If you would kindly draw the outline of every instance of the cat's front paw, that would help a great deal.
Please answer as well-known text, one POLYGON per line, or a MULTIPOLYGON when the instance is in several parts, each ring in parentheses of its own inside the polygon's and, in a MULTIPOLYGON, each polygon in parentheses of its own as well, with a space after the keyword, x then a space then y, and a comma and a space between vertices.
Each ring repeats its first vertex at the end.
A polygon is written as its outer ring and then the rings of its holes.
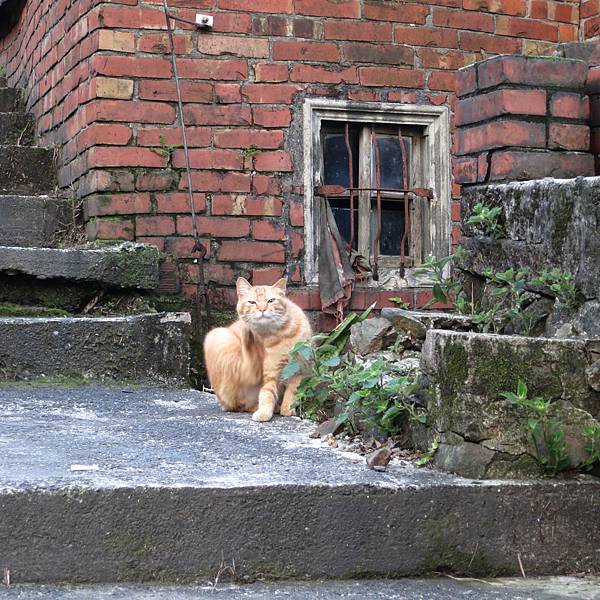
POLYGON ((282 405, 279 412, 281 416, 289 417, 291 416, 295 416, 297 411, 289 406, 287 407, 282 405))
POLYGON ((265 408, 260 408, 254 412, 252 416, 252 420, 259 422, 265 422, 271 420, 273 415, 273 411, 265 408))

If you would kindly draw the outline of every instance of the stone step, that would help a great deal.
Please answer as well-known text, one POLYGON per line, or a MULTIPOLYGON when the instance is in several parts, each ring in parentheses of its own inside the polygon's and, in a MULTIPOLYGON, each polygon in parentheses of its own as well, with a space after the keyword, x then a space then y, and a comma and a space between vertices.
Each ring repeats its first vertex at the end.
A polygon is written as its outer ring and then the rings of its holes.
POLYGON ((4 86, 0 86, 0 112, 11 112, 18 111, 21 107, 23 103, 22 101, 21 90, 4 86))
POLYGON ((13 144, 25 146, 31 145, 33 142, 35 126, 34 120, 32 115, 24 113, 14 113, 0 112, 0 144, 13 144))
POLYGON ((5 76, 0 76, 0 88, 3 88, 7 86, 7 81, 5 76))
POLYGON ((90 318, 59 317, 51 318, 0 318, 0 338, 2 342, 0 353, 0 381, 50 381, 68 379, 76 380, 123 381, 138 383, 183 385, 187 383, 189 367, 189 340, 191 333, 190 316, 186 313, 156 313, 122 317, 90 318))
POLYGON ((93 248, 29 248, 9 246, 0 246, 0 272, 33 276, 41 280, 62 279, 74 282, 86 282, 107 287, 132 288, 149 290, 156 289, 159 283, 159 252, 155 246, 127 242, 116 245, 93 248))
POLYGON ((528 598, 538 600, 597 600, 600 578, 591 576, 585 577, 504 578, 484 580, 440 578, 422 579, 364 579, 360 580, 259 582, 251 584, 231 584, 224 573, 216 584, 214 580, 192 585, 136 584, 56 586, 19 584, 0 590, 0 599, 21 600, 82 600, 83 598, 98 600, 214 600, 216 595, 221 600, 270 600, 277 598, 296 600, 410 600, 511 600, 528 598))
POLYGON ((18 246, 25 247, 50 245, 57 232, 68 223, 71 218, 69 202, 63 199, 54 198, 47 196, 26 196, 0 195, 0 246, 18 246))
MULTIPOLYGON (((12 582, 68 582, 213 581, 221 568, 235 564, 235 572, 243 578, 338 578, 423 575, 440 572, 469 576, 520 575, 522 566, 527 576, 600 571, 599 538, 600 482, 594 478, 564 481, 475 481, 412 466, 393 460, 384 473, 367 469, 362 456, 344 453, 308 436, 313 426, 294 418, 276 418, 268 423, 253 422, 248 414, 220 412, 214 396, 191 390, 98 387, 62 388, 18 387, 0 388, 0 437, 3 461, 0 471, 0 534, 2 567, 9 569, 12 582)), ((153 346, 137 349, 135 341, 127 337, 121 344, 117 360, 130 363, 153 346)), ((44 343, 29 347, 29 353, 48 353, 44 343)), ((156 351, 144 361, 152 366, 156 351)), ((65 338, 55 348, 67 347, 65 338)))
POLYGON ((49 149, 39 147, 13 146, 0 146, 0 193, 19 194, 39 194, 52 192, 56 186, 56 176, 53 151, 49 149))

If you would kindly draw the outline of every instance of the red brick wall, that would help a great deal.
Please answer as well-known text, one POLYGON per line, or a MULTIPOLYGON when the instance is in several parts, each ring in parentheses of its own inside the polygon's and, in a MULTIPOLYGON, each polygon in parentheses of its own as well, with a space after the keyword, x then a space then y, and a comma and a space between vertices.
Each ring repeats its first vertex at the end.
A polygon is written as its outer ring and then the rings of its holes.
POLYGON ((580 38, 583 40, 600 40, 600 0, 582 0, 580 11, 581 24, 580 27, 580 38))
MULTIPOLYGON (((192 20, 197 11, 215 15, 214 31, 202 32, 179 22, 176 43, 190 142, 195 197, 208 252, 207 277, 217 286, 228 286, 239 272, 258 282, 269 282, 286 270, 293 282, 302 285, 303 206, 296 123, 302 99, 310 96, 343 98, 352 100, 444 104, 455 110, 455 70, 496 53, 541 54, 557 43, 577 40, 580 35, 579 0, 560 2, 541 0, 417 0, 411 3, 380 0, 168 0, 173 12, 192 20), (260 152, 246 158, 241 150, 254 145, 260 152)), ((165 151, 159 147, 181 144, 176 118, 175 93, 160 1, 29 0, 19 26, 0 45, 0 64, 6 63, 10 83, 27 87, 28 105, 37 117, 40 142, 60 146, 60 183, 85 198, 89 237, 147 241, 180 256, 187 294, 192 292, 191 239, 181 150, 165 151)), ((460 237, 458 200, 460 187, 453 189, 454 243, 460 237)), ((407 301, 421 306, 427 299, 428 290, 404 290, 407 301)), ((593 31, 595 0, 587 0, 584 26, 593 31)), ((355 294, 356 307, 373 300, 371 292, 355 294)), ((315 298, 302 291, 305 306, 315 306, 315 298)))

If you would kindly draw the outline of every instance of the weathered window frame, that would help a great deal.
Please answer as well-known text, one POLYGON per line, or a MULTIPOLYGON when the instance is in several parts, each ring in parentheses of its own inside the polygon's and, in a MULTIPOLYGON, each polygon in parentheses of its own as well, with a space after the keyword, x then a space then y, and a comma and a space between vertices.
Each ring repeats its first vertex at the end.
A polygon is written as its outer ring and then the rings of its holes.
MULTIPOLYGON (((318 283, 317 255, 319 226, 314 193, 314 184, 320 180, 321 154, 320 134, 322 121, 358 122, 420 127, 422 131, 424 157, 423 163, 433 166, 416 175, 415 186, 432 188, 434 195, 433 200, 421 200, 417 205, 423 214, 422 218, 428 223, 427 234, 423 242, 423 257, 429 254, 444 256, 450 254, 451 242, 451 187, 449 113, 447 107, 407 104, 381 103, 358 103, 347 101, 309 98, 304 101, 304 184, 305 206, 305 271, 307 283, 313 285, 318 283)), ((391 288, 420 286, 430 284, 426 277, 415 275, 412 268, 407 269, 405 276, 402 280, 391 271, 399 271, 383 264, 380 271, 388 273, 388 277, 384 277, 379 281, 368 281, 367 286, 391 288)))

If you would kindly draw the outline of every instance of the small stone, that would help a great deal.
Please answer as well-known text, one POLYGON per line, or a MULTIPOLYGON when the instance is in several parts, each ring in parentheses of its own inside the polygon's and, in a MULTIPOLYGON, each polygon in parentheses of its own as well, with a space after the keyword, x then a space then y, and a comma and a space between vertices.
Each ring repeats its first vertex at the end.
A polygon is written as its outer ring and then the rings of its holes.
POLYGON ((378 352, 391 346, 395 342, 397 335, 392 324, 387 319, 379 318, 372 318, 353 325, 351 329, 350 342, 352 350, 357 354, 363 356, 374 352, 378 352))
POLYGON ((338 447, 338 443, 336 438, 332 435, 331 434, 327 436, 326 436, 325 440, 326 440, 329 446, 333 448, 337 448, 338 447))
POLYGON ((327 419, 327 420, 318 425, 316 429, 312 431, 308 436, 313 439, 325 438, 329 435, 335 436, 343 430, 343 425, 337 424, 335 419, 327 419))
POLYGON ((369 468, 379 471, 385 471, 389 462, 391 458, 392 454, 391 450, 386 446, 380 448, 369 454, 366 458, 366 462, 369 468))

